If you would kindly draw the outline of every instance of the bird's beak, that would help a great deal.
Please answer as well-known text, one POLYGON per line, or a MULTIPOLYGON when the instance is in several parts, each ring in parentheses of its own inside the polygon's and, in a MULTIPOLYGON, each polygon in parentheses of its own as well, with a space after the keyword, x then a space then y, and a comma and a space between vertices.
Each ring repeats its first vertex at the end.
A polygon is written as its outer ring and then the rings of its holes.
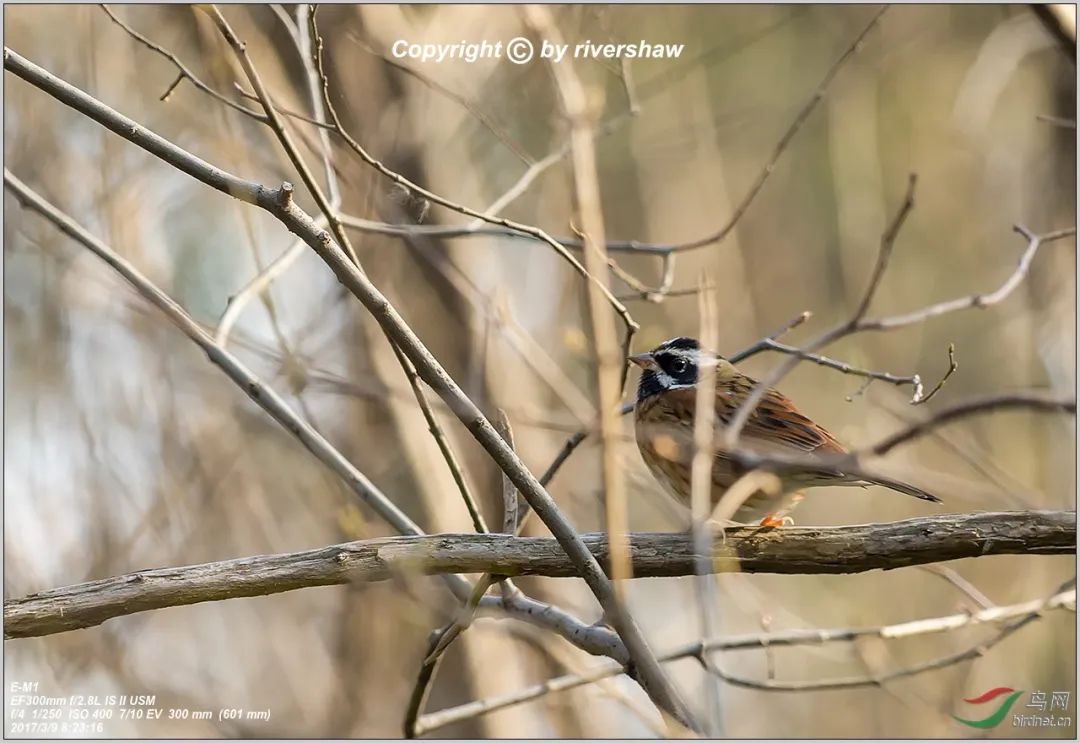
POLYGON ((655 364, 651 353, 643 353, 641 354, 633 355, 629 357, 629 361, 643 369, 647 369, 652 368, 655 364))

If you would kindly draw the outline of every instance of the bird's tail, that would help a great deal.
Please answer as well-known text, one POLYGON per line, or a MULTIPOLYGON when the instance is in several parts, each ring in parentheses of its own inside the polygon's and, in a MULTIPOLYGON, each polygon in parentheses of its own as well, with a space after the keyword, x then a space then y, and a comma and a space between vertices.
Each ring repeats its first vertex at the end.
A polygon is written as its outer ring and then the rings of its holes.
POLYGON ((935 503, 943 503, 941 499, 921 489, 902 481, 883 477, 876 477, 872 478, 868 478, 865 483, 879 485, 910 496, 935 503))

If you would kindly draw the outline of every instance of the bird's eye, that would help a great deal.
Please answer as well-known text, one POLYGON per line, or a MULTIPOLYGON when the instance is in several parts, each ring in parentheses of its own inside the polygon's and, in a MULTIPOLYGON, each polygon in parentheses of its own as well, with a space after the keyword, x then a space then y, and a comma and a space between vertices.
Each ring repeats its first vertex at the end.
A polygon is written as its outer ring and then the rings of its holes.
POLYGON ((682 374, 688 369, 688 362, 682 358, 676 357, 671 363, 671 369, 676 374, 682 374))

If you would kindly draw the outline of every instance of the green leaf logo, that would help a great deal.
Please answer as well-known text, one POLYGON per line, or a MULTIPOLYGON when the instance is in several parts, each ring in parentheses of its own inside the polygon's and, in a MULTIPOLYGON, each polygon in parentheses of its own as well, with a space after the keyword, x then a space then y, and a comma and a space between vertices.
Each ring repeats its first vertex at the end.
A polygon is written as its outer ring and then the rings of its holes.
POLYGON ((970 727, 984 729, 991 728, 1001 723, 1008 713, 1011 707, 1024 691, 1017 691, 1009 687, 996 687, 979 696, 962 700, 970 704, 984 704, 1006 694, 1009 694, 993 713, 983 719, 973 720, 965 719, 955 715, 951 715, 955 720, 970 727))

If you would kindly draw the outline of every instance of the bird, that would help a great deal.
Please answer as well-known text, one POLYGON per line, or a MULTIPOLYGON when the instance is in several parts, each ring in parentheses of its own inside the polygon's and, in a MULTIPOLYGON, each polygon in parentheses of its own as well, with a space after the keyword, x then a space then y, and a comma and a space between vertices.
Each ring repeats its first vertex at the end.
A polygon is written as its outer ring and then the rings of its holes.
MULTIPOLYGON (((630 356, 628 360, 642 369, 634 410, 635 436, 642 458, 655 478, 683 505, 690 506, 694 422, 698 377, 703 364, 715 364, 715 432, 711 480, 711 501, 714 509, 726 491, 749 469, 733 459, 718 444, 722 430, 757 385, 757 381, 742 373, 724 357, 703 349, 697 339, 679 336, 664 342, 649 352, 630 356)), ((900 480, 851 474, 835 469, 835 459, 849 452, 830 432, 799 411, 791 400, 770 387, 747 420, 739 435, 739 450, 765 455, 824 456, 834 458, 834 467, 823 465, 778 472, 782 486, 779 493, 754 492, 733 514, 738 518, 765 513, 759 525, 774 528, 792 520, 776 507, 783 502, 785 494, 796 492, 795 501, 802 500, 801 489, 822 486, 881 486, 926 501, 942 503, 938 497, 900 480)))

